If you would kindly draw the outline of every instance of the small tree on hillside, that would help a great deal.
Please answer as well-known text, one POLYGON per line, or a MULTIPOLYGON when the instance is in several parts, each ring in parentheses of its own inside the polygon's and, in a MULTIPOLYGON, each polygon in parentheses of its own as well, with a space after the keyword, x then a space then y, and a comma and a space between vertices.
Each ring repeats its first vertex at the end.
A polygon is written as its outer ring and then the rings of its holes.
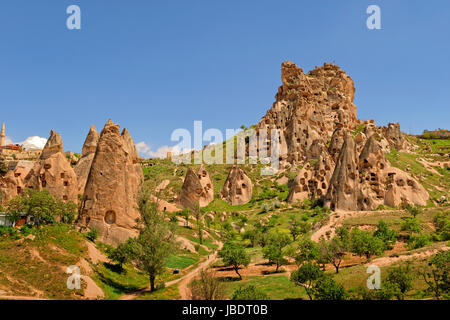
POLYGON ((379 238, 372 236, 369 232, 360 230, 358 227, 352 230, 350 237, 351 239, 351 248, 352 252, 360 256, 360 257, 364 255, 368 261, 373 255, 379 255, 383 253, 385 246, 383 241, 379 238))
POLYGON ((240 266, 247 266, 250 262, 250 258, 246 252, 244 247, 240 244, 233 242, 229 241, 224 244, 223 248, 219 252, 219 257, 221 257, 225 266, 232 266, 235 272, 236 272, 240 279, 243 279, 239 271, 240 266))
POLYGON ((198 236, 200 244, 203 244, 203 225, 201 221, 201 219, 203 215, 203 213, 198 203, 197 202, 194 206, 194 214, 197 224, 197 228, 198 236))
POLYGON ((414 279, 414 276, 409 265, 395 268, 390 270, 385 282, 391 284, 393 288, 395 288, 394 294, 398 300, 403 300, 405 295, 408 291, 412 289, 412 283, 414 279))
POLYGON ((320 278, 324 276, 324 272, 323 272, 318 264, 310 262, 308 262, 299 267, 299 269, 293 272, 290 279, 296 285, 304 287, 307 294, 311 301, 313 299, 314 289, 314 285, 320 278))
POLYGON ((433 294, 434 297, 439 300, 442 299, 450 299, 450 251, 440 251, 431 259, 427 267, 423 268, 419 270, 419 274, 424 280, 428 287, 427 291, 433 294))
POLYGON ((338 236, 336 236, 332 238, 332 239, 327 245, 328 261, 335 267, 336 271, 336 273, 339 273, 339 269, 346 251, 347 250, 347 246, 343 240, 338 236))
POLYGON ((217 278, 213 272, 209 272, 203 269, 200 273, 200 278, 192 281, 190 285, 191 289, 191 296, 192 300, 221 300, 225 298, 225 289, 223 283, 217 278))
POLYGON ((298 240, 296 253, 295 260, 297 264, 298 265, 315 260, 319 257, 319 247, 315 242, 310 239, 306 237, 303 237, 298 240))
POLYGON ((276 264, 276 268, 275 272, 277 272, 280 266, 287 263, 287 261, 285 258, 286 253, 284 249, 291 242, 288 235, 278 232, 274 232, 269 235, 268 244, 267 246, 263 248, 263 257, 269 260, 269 263, 273 263, 276 264))
POLYGON ((186 208, 177 213, 179 214, 178 215, 182 217, 185 221, 185 227, 188 228, 189 226, 189 218, 191 215, 191 210, 188 208, 186 208))
POLYGON ((137 224, 140 232, 138 237, 129 239, 128 242, 130 253, 130 259, 134 261, 138 267, 149 276, 151 292, 155 290, 155 279, 166 270, 165 264, 169 256, 173 253, 177 246, 175 239, 175 225, 165 221, 163 215, 158 211, 155 203, 150 200, 150 191, 144 187, 139 194, 138 202, 138 206, 141 217, 137 224))
POLYGON ((387 223, 382 220, 380 220, 377 226, 377 230, 372 234, 376 237, 380 238, 385 243, 386 247, 386 249, 392 249, 394 244, 396 243, 397 238, 397 234, 395 230, 389 228, 387 224, 387 223))

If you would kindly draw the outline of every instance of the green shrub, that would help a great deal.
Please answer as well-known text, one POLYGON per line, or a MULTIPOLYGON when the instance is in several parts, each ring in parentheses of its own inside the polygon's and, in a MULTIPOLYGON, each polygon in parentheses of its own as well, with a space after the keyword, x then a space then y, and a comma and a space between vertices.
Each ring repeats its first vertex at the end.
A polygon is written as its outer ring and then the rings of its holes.
POLYGON ((265 293, 255 286, 253 285, 249 285, 245 286, 242 286, 235 290, 232 296, 231 300, 269 300, 269 298, 265 293))
POLYGON ((418 249, 423 247, 431 243, 432 241, 431 237, 429 235, 425 234, 422 234, 418 235, 414 235, 409 238, 408 243, 408 248, 412 250, 413 249, 418 249))
POLYGON ((95 241, 98 237, 98 233, 97 229, 93 228, 86 234, 87 239, 88 239, 93 242, 95 242, 95 241))

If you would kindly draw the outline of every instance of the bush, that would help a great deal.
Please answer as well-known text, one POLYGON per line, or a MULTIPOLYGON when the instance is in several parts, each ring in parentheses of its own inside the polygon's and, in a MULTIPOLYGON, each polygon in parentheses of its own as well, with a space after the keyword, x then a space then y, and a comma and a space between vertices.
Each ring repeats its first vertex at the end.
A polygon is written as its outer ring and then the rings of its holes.
POLYGON ((401 228, 402 231, 405 231, 419 233, 421 232, 420 226, 418 220, 415 218, 406 218, 403 222, 401 228))
POLYGON ((431 237, 429 235, 425 234, 421 234, 419 235, 414 235, 409 238, 408 243, 408 248, 411 249, 418 249, 423 247, 431 243, 432 241, 431 237))
POLYGON ((9 236, 14 234, 15 233, 15 229, 12 227, 4 226, 0 226, 0 236, 5 236, 5 235, 9 236))
POLYGON ((25 225, 20 228, 20 233, 24 236, 28 236, 31 232, 31 228, 25 225))
POLYGON ((450 211, 446 211, 448 212, 438 212, 434 217, 433 222, 436 229, 437 240, 442 241, 446 241, 450 240, 450 211))
POLYGON ((268 296, 254 285, 249 285, 245 286, 242 286, 235 290, 232 296, 231 300, 269 300, 268 296))
POLYGON ((93 242, 95 242, 95 241, 98 237, 98 233, 97 229, 93 228, 86 234, 87 239, 88 239, 93 242))

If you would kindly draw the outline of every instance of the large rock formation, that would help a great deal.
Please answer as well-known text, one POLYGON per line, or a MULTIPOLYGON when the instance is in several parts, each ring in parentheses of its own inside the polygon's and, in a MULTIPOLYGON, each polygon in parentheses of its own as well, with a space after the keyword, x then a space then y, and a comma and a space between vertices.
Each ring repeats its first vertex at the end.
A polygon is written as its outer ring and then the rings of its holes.
POLYGON ((100 136, 96 129, 94 125, 92 125, 88 134, 85 140, 82 150, 82 157, 78 161, 74 168, 76 174, 78 179, 78 194, 83 195, 88 176, 91 168, 92 162, 94 158, 98 142, 100 136))
MULTIPOLYGON (((364 121, 357 119, 356 107, 353 103, 355 91, 354 84, 351 78, 337 66, 328 63, 305 74, 302 69, 288 61, 282 64, 281 71, 282 84, 275 97, 276 101, 271 108, 256 126, 256 133, 269 132, 274 129, 278 129, 280 135, 279 142, 279 158, 281 168, 288 164, 302 167, 298 175, 292 183, 288 201, 294 202, 308 198, 321 198, 331 209, 352 210, 374 210, 381 204, 394 205, 401 203, 423 204, 429 196, 420 184, 405 173, 400 174, 398 170, 390 167, 384 156, 392 148, 399 150, 408 148, 408 144, 400 130, 400 124, 390 124, 386 127, 377 127, 372 119, 364 121), (390 182, 389 173, 394 174, 395 170, 397 177, 403 177, 399 181, 400 185, 390 182), (403 185, 402 180, 410 182, 403 185)), ((270 156, 271 140, 259 144, 256 151, 264 151, 270 156)))
POLYGON ((177 203, 186 208, 194 209, 197 203, 201 207, 207 206, 214 198, 214 191, 211 179, 209 174, 206 170, 202 164, 196 173, 192 168, 189 168, 186 174, 182 188, 179 195, 177 199, 177 203))
MULTIPOLYGON (((136 148, 130 134, 125 128, 120 134, 120 127, 109 120, 101 132, 95 154, 87 180, 80 212, 79 224, 98 230, 100 240, 115 245, 127 240, 131 236, 136 235, 136 221, 140 216, 137 206, 137 197, 143 178, 142 168, 138 163, 138 156, 136 148)), ((86 152, 93 150, 93 143, 90 143, 90 148, 84 148, 86 152)))
POLYGON ((62 140, 59 133, 56 133, 52 130, 49 138, 43 150, 40 158, 35 164, 26 177, 24 183, 26 188, 30 188, 36 190, 41 190, 46 189, 55 197, 67 202, 78 203, 77 181, 77 177, 73 169, 64 154, 62 140))
POLYGON ((234 165, 230 171, 223 187, 220 193, 220 197, 232 205, 240 205, 248 203, 251 200, 252 196, 253 185, 252 182, 244 170, 239 167, 234 165))
POLYGON ((0 199, 0 203, 4 204, 16 196, 22 193, 25 187, 25 179, 28 174, 33 167, 34 163, 30 161, 19 160, 15 163, 6 174, 4 177, 0 177, 0 191, 1 195, 0 199))
POLYGON ((358 181, 359 180, 356 161, 356 148, 354 140, 349 134, 344 139, 344 143, 340 151, 333 174, 330 180, 330 184, 324 202, 326 206, 333 210, 337 209, 346 210, 355 210, 357 207, 358 181))
POLYGON ((354 128, 356 124, 356 107, 353 103, 355 89, 352 79, 337 66, 327 63, 322 67, 313 70, 306 74, 292 62, 287 61, 282 64, 282 85, 278 90, 275 102, 272 107, 257 125, 257 131, 275 129, 280 130, 280 160, 292 163, 301 163, 313 157, 318 142, 326 146, 336 128, 354 128))

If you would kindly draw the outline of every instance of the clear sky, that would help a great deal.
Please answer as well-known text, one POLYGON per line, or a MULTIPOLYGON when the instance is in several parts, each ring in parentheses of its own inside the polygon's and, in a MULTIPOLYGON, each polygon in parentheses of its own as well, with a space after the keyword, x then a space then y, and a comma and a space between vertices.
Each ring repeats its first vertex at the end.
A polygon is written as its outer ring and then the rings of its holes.
POLYGON ((194 120, 202 120, 204 128, 217 128, 223 130, 257 123, 271 105, 280 82, 280 63, 285 60, 291 60, 307 71, 326 62, 336 62, 354 79, 356 90, 355 102, 360 119, 374 119, 378 125, 399 121, 404 132, 419 133, 424 129, 450 128, 450 0, 394 0, 318 0, 314 1, 252 0, 239 1, 197 0, 161 1, 141 0, 1 0, 0 8, 0 120, 7 123, 7 134, 15 143, 31 136, 47 137, 51 128, 61 133, 66 150, 79 151, 91 124, 101 130, 108 117, 128 129, 136 142, 145 142, 154 151, 165 145, 173 145, 169 137, 175 128, 192 129, 194 120), (66 26, 66 8, 73 3, 81 7, 81 30, 68 30, 66 26), (366 26, 366 8, 372 4, 380 5, 382 30, 369 30, 366 26))

